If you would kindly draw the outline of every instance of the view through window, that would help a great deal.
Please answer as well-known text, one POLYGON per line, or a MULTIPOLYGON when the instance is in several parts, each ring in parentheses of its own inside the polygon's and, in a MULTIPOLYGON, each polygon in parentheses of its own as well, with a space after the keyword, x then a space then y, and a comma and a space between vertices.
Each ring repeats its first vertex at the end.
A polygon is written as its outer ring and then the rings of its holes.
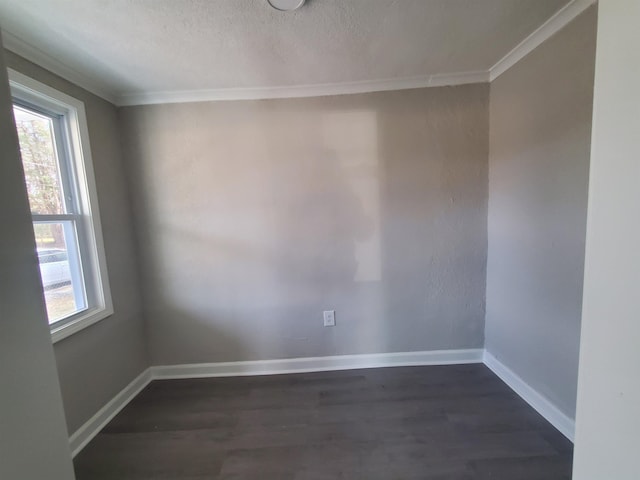
POLYGON ((88 308, 78 238, 78 222, 80 218, 74 186, 74 172, 64 145, 64 133, 60 115, 49 113, 24 105, 14 104, 14 112, 33 223, 42 282, 44 289, 48 317, 50 325, 88 308))

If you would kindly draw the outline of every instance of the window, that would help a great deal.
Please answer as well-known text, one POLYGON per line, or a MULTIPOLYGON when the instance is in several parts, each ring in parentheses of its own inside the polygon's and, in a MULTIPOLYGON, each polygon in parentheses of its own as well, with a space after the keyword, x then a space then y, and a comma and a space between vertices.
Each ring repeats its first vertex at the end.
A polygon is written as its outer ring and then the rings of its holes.
POLYGON ((113 313, 108 283, 86 120, 83 103, 14 71, 9 70, 14 114, 31 213, 48 318, 54 342, 59 340, 113 313))

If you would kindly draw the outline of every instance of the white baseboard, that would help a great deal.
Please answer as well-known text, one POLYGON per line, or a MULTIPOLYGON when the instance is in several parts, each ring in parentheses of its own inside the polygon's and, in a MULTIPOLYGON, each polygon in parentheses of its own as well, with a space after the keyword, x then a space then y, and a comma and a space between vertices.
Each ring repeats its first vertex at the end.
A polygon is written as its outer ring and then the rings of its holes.
POLYGON ((110 421, 139 393, 151 382, 152 378, 150 369, 149 368, 144 371, 130 383, 77 430, 71 435, 69 440, 72 456, 75 457, 100 431, 110 421))
POLYGON ((529 385, 523 379, 493 356, 492 354, 485 350, 484 355, 484 364, 489 368, 513 390, 566 437, 573 442, 575 430, 575 420, 569 417, 559 410, 552 402, 529 385))
POLYGON ((452 364, 482 363, 483 349, 466 349, 464 350, 447 350, 370 354, 312 357, 255 361, 247 361, 195 364, 169 365, 151 367, 153 379, 167 379, 239 376, 313 372, 401 366, 443 365, 452 364))
POLYGON ((520 377, 484 349, 466 349, 464 350, 448 350, 314 357, 268 360, 153 366, 144 371, 75 432, 70 437, 70 448, 74 457, 137 395, 154 379, 166 379, 220 377, 295 373, 404 366, 449 365, 453 364, 484 363, 511 388, 570 440, 574 441, 575 421, 563 413, 550 401, 531 387, 520 377))
POLYGON ((167 379, 264 375, 342 370, 404 366, 448 365, 455 364, 484 363, 511 388, 570 440, 574 438, 575 421, 564 414, 550 401, 531 387, 526 382, 484 349, 465 349, 461 350, 446 350, 314 357, 268 360, 153 366, 144 371, 91 418, 70 437, 70 445, 73 456, 77 455, 91 439, 144 388, 154 379, 167 379))

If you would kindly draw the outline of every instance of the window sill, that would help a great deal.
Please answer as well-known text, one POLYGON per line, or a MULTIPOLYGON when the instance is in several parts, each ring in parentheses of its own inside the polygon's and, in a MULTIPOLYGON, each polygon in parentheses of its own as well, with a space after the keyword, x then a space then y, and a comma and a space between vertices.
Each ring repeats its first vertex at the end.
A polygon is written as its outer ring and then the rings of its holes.
POLYGON ((61 325, 51 325, 51 331, 52 341, 54 344, 84 329, 113 314, 114 312, 112 307, 96 307, 80 313, 74 316, 72 320, 68 321, 61 325))

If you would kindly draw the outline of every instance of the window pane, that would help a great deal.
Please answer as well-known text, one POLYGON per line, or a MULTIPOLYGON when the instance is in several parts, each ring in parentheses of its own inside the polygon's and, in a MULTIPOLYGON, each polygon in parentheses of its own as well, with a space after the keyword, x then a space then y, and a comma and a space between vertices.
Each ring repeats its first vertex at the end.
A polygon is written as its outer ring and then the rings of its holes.
POLYGON ((52 119, 48 117, 15 105, 14 112, 29 200, 32 214, 60 214, 65 213, 65 206, 59 164, 58 160, 52 119))
POLYGON ((65 221, 55 223, 35 222, 34 228, 42 282, 45 293, 45 298, 49 322, 51 324, 85 309, 86 305, 86 299, 75 232, 75 221, 65 221))

